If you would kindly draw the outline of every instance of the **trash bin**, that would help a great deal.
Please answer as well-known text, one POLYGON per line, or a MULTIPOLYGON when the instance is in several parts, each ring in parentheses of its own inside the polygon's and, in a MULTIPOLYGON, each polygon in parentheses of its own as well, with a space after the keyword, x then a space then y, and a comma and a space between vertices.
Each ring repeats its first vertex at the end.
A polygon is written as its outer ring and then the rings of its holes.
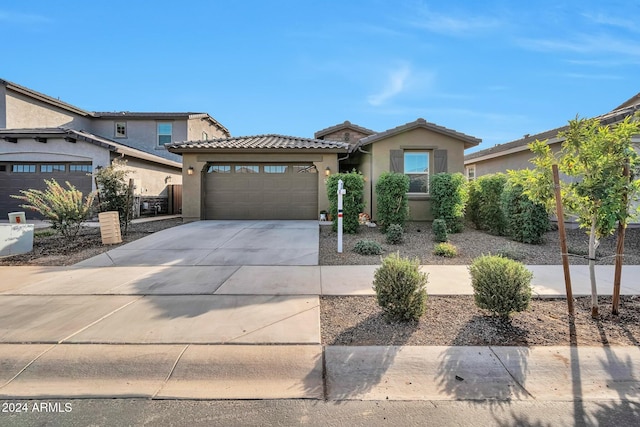
POLYGON ((117 244, 122 242, 121 232, 119 219, 119 215, 117 211, 110 211, 106 212, 99 213, 99 220, 101 233, 102 243, 105 244, 117 244))
POLYGON ((12 224, 24 224, 26 223, 26 219, 25 212, 10 212, 12 213, 8 213, 9 221, 12 224))

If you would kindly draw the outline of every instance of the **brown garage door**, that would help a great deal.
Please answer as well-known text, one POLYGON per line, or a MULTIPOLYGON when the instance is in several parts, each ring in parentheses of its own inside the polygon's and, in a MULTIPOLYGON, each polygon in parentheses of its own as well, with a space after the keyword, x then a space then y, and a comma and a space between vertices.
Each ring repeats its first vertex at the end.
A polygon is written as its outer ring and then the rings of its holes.
POLYGON ((295 163, 249 163, 245 164, 235 163, 214 163, 207 166, 204 179, 205 219, 316 219, 318 215, 317 205, 318 195, 318 174, 314 164, 295 163))
POLYGON ((10 197, 10 195, 19 195, 21 190, 33 189, 46 190, 44 179, 54 179, 66 189, 65 181, 68 181, 86 196, 92 190, 92 181, 91 174, 92 168, 91 163, 68 163, 16 162, 1 162, 0 167, 0 218, 7 219, 8 212, 24 211, 28 219, 42 219, 38 213, 19 207, 23 202, 10 197))

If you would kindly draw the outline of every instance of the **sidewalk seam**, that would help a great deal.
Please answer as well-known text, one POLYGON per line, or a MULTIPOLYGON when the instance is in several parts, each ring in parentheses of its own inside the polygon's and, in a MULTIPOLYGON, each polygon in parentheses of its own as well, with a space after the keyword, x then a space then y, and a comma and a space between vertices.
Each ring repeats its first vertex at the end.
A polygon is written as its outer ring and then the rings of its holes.
POLYGON ((530 393, 524 386, 524 385, 519 382, 514 376, 501 359, 493 349, 492 346, 488 346, 488 348, 508 374, 511 378, 518 386, 521 389, 533 400, 537 400, 535 396, 530 393))
POLYGON ((175 370, 183 355, 190 346, 192 344, 187 344, 183 349, 176 359, 169 373, 166 377, 165 379, 156 392, 151 396, 151 400, 154 400, 168 382, 175 370))
POLYGON ((68 336, 58 341, 58 345, 63 343, 74 336, 84 331, 94 325, 109 317, 114 314, 145 297, 147 295, 143 295, 139 297, 116 309, 96 320, 92 322, 88 325, 82 328, 68 336))
POLYGON ((57 346, 59 344, 53 344, 48 348, 38 355, 26 365, 15 375, 4 384, 0 386, 0 390, 8 385, 20 375, 34 363, 45 354, 47 353, 57 346))

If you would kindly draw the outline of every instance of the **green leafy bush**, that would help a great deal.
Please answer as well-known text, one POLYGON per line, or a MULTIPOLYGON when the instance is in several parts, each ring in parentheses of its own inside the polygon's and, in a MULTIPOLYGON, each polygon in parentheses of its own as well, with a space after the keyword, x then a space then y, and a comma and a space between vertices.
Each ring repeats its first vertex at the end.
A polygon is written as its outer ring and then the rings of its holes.
POLYGON ((91 193, 84 198, 82 192, 78 190, 70 183, 66 182, 68 189, 63 188, 55 179, 49 180, 44 179, 48 189, 43 191, 34 189, 20 190, 21 195, 12 195, 11 197, 24 201, 27 204, 19 205, 23 208, 35 211, 51 222, 51 227, 62 234, 65 238, 72 239, 76 237, 81 227, 81 223, 90 217, 92 212, 95 193, 91 193))
POLYGON ((331 175, 327 179, 327 190, 330 206, 329 210, 333 220, 332 226, 334 231, 337 231, 338 221, 338 197, 337 193, 338 185, 338 181, 342 179, 346 193, 343 197, 343 230, 345 233, 354 234, 358 232, 359 225, 359 214, 363 211, 364 207, 363 197, 364 193, 364 177, 359 173, 354 171, 350 173, 339 173, 331 175))
POLYGON ((432 229, 434 236, 434 240, 437 242, 446 242, 448 239, 448 235, 446 221, 443 219, 435 219, 432 224, 432 229))
POLYGON ((383 250, 381 246, 378 242, 370 240, 359 240, 355 245, 353 250, 357 253, 363 255, 378 255, 382 254, 383 250))
POLYGON ((498 250, 497 255, 517 261, 521 261, 526 258, 526 253, 518 248, 510 244, 509 244, 498 250))
POLYGON ((397 224, 391 224, 387 227, 386 234, 386 239, 387 243, 396 245, 402 243, 404 239, 404 231, 401 225, 397 224))
POLYGON ((446 242, 442 242, 435 245, 433 251, 434 255, 450 258, 455 258, 458 254, 457 247, 450 243, 446 242))
POLYGON ((545 208, 542 204, 533 202, 523 192, 523 186, 518 183, 517 173, 510 173, 501 197, 502 208, 506 223, 506 230, 508 234, 512 239, 523 243, 536 244, 542 243, 544 234, 550 227, 549 220, 549 216, 545 208))
POLYGON ((377 199, 377 222, 382 227, 382 231, 386 231, 386 228, 392 224, 397 224, 403 227, 408 217, 408 195, 410 181, 409 177, 403 174, 390 172, 384 172, 379 177, 375 187, 377 199))
POLYGON ((439 218, 444 219, 447 225, 448 232, 453 233, 458 233, 462 231, 464 226, 464 217, 465 205, 468 199, 467 188, 465 184, 466 180, 463 174, 459 173, 439 173, 432 176, 430 182, 431 210, 434 218, 439 218))
POLYGON ((417 320, 425 313, 427 296, 426 287, 428 275, 419 271, 419 259, 411 260, 401 257, 396 253, 388 256, 382 261, 382 265, 375 271, 373 287, 376 293, 378 303, 388 320, 401 321, 417 320))
POLYGON ((133 217, 133 195, 126 178, 129 172, 126 168, 126 161, 116 160, 109 166, 96 171, 95 176, 98 189, 99 205, 100 212, 117 211, 119 215, 120 224, 123 234, 127 233, 129 225, 133 217))
POLYGON ((502 210, 501 197, 506 181, 506 176, 502 174, 480 176, 471 187, 469 193, 470 198, 469 203, 469 208, 472 213, 471 219, 477 229, 485 231, 495 235, 502 235, 506 234, 506 221, 502 210))
POLYGON ((479 212, 480 200, 480 189, 477 180, 467 181, 467 188, 468 200, 466 205, 465 214, 466 219, 472 223, 476 229, 480 230, 481 224, 479 212))
POLYGON ((511 313, 523 311, 529 307, 532 291, 530 283, 533 275, 522 263, 499 256, 488 255, 476 258, 469 268, 471 276, 475 302, 478 307, 487 310, 504 317, 508 317, 511 313))

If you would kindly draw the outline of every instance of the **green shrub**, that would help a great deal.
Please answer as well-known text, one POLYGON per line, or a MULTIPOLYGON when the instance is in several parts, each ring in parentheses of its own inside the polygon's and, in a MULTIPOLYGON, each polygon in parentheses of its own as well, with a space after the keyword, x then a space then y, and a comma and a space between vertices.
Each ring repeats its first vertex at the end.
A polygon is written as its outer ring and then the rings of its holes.
POLYGON ((432 229, 434 236, 434 240, 437 242, 446 242, 448 239, 447 227, 445 219, 435 219, 432 224, 432 229))
POLYGON ((76 237, 81 227, 81 223, 91 216, 93 208, 93 203, 95 194, 91 193, 83 199, 83 194, 67 181, 66 184, 68 189, 63 188, 55 179, 49 180, 44 179, 48 189, 43 191, 34 189, 20 190, 21 195, 12 195, 11 197, 26 202, 19 207, 37 212, 51 222, 51 227, 62 234, 65 238, 72 239, 76 237))
POLYGON ((55 230, 51 228, 47 228, 45 229, 35 230, 34 233, 34 237, 42 237, 40 238, 48 237, 52 236, 56 234, 55 230))
POLYGON ((468 200, 466 205, 465 214, 466 219, 474 225, 476 229, 481 230, 481 224, 479 212, 480 200, 480 189, 477 180, 467 182, 467 188, 468 200))
POLYGON ((530 302, 532 291, 530 283, 533 275, 522 263, 499 256, 488 255, 476 258, 469 268, 471 276, 475 302, 478 307, 492 312, 503 317, 507 317, 513 312, 519 312, 528 308, 530 302))
POLYGON ((433 254, 439 256, 450 258, 455 258, 458 254, 457 247, 450 243, 446 242, 442 242, 435 245, 434 247, 433 254))
POLYGON ((355 245, 353 249, 356 253, 363 255, 378 255, 382 254, 383 250, 381 246, 378 242, 370 240, 359 240, 355 245))
POLYGON ((417 320, 425 313, 427 294, 426 290, 427 274, 419 272, 419 259, 411 260, 402 258, 396 253, 388 256, 384 259, 381 266, 375 271, 373 287, 376 293, 378 303, 388 320, 405 321, 417 320))
POLYGON ((117 211, 119 215, 120 224, 123 235, 127 233, 129 225, 133 217, 133 194, 126 177, 129 172, 126 168, 126 161, 121 161, 116 159, 110 166, 97 170, 95 177, 98 189, 99 206, 100 212, 113 211, 117 211))
POLYGON ((485 231, 495 235, 502 235, 506 234, 506 221, 502 210, 501 197, 506 181, 506 176, 503 174, 495 174, 493 175, 486 175, 477 179, 469 193, 471 198, 469 202, 469 209, 476 212, 472 214, 471 219, 477 229, 485 231))
POLYGON ((401 225, 397 224, 391 224, 387 227, 386 234, 386 239, 387 243, 396 245, 402 243, 404 239, 404 231, 401 225))
POLYGON ((434 218, 440 218, 445 220, 448 232, 453 233, 458 233, 462 231, 464 226, 464 215, 465 205, 468 198, 467 189, 465 184, 466 180, 463 174, 459 173, 439 173, 432 176, 430 182, 431 210, 434 218))
POLYGON ((386 231, 386 228, 392 224, 397 224, 403 227, 408 217, 408 194, 410 181, 408 176, 399 173, 385 172, 379 176, 375 189, 377 198, 377 222, 382 227, 382 231, 386 231))
POLYGON ((364 191, 364 177, 359 173, 354 171, 350 173, 339 173, 331 175, 327 179, 327 192, 330 204, 329 211, 333 219, 332 229, 337 232, 338 220, 338 197, 337 193, 338 185, 338 181, 342 179, 346 193, 343 197, 343 230, 345 233, 354 234, 358 232, 359 225, 359 214, 363 211, 364 207, 363 197, 364 191))
POLYGON ((543 205, 532 201, 523 192, 523 187, 515 181, 517 178, 512 179, 513 174, 510 174, 501 197, 502 208, 506 223, 506 230, 509 237, 516 241, 532 244, 538 244, 542 243, 544 234, 548 230, 550 225, 548 213, 543 205))

